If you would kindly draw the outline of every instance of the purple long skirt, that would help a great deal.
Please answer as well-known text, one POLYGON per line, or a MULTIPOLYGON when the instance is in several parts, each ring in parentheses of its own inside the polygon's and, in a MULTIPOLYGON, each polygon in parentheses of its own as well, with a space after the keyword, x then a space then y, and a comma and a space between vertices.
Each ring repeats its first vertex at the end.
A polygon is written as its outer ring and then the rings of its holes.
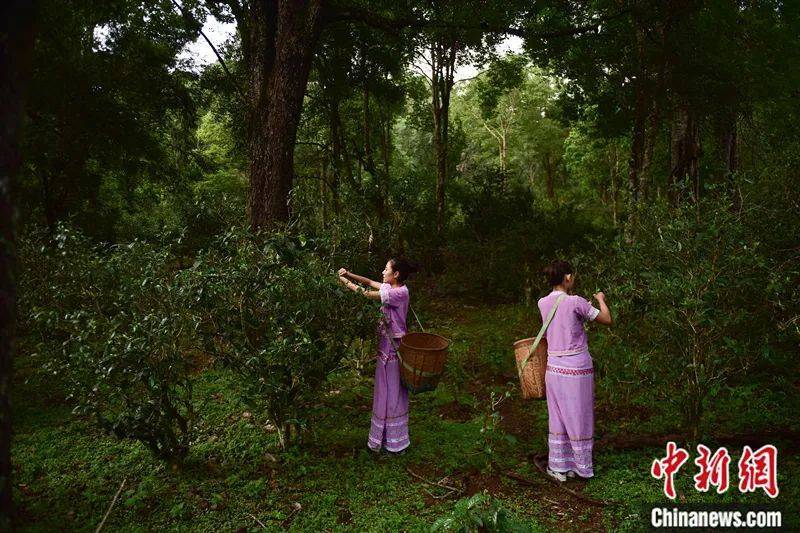
MULTIPOLYGON (((406 448, 410 445, 408 430, 408 413, 409 407, 408 392, 402 384, 400 378, 399 361, 395 350, 388 338, 381 336, 376 366, 371 425, 368 442, 370 448, 377 451, 382 447, 391 452, 399 452, 406 448)), ((399 339, 394 342, 399 343, 399 339)))
POLYGON ((593 477, 592 455, 594 432, 594 372, 591 358, 588 352, 578 355, 557 357, 549 356, 545 378, 549 423, 548 447, 549 451, 548 462, 549 468, 554 471, 564 473, 572 471, 583 477, 593 477))

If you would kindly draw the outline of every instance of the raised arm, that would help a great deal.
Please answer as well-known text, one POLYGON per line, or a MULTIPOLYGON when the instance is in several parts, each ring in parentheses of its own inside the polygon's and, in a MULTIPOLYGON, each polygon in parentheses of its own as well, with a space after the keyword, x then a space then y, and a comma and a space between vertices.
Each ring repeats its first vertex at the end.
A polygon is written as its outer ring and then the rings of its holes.
POLYGON ((366 297, 370 299, 377 300, 381 300, 380 292, 376 290, 367 290, 364 288, 355 284, 340 274, 339 279, 342 284, 349 289, 355 292, 362 294, 366 297))
POLYGON ((339 271, 339 275, 357 281, 357 282, 375 289, 380 289, 381 283, 350 272, 346 269, 342 268, 339 271))
POLYGON ((607 325, 611 325, 613 321, 611 316, 610 311, 605 301, 605 297, 603 292, 599 292, 594 294, 594 298, 598 301, 600 312, 597 316, 594 321, 601 324, 607 325))

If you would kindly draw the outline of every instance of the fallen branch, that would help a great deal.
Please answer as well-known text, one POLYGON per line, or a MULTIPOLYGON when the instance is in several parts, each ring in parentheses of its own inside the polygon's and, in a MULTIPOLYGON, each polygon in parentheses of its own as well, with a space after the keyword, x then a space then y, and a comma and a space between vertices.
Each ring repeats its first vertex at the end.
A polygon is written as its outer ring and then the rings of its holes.
POLYGON ((113 508, 117 500, 127 481, 126 477, 121 484, 112 501, 102 520, 96 529, 94 533, 99 533, 103 527, 113 508))
POLYGON ((263 529, 267 529, 266 525, 262 522, 256 517, 252 514, 250 514, 251 518, 253 518, 263 529))
POLYGON ((433 482, 428 480, 412 471, 410 467, 406 467, 407 472, 416 478, 429 485, 449 490, 453 492, 457 492, 459 493, 463 492, 463 489, 450 486, 442 483, 446 478, 444 478, 438 482, 433 482))
POLYGON ((302 509, 302 505, 295 501, 292 505, 292 511, 286 519, 281 522, 281 528, 282 526, 285 530, 289 524, 297 513, 302 509))
MULTIPOLYGON (((546 460, 546 456, 540 455, 534 457, 534 463, 538 469, 548 481, 555 484, 558 488, 580 500, 590 504, 603 507, 606 506, 619 505, 618 502, 598 500, 588 497, 565 486, 564 483, 556 481, 548 475, 541 463, 542 459, 546 460)), ((509 471, 504 474, 510 478, 522 484, 535 487, 536 483, 513 471, 509 471)))

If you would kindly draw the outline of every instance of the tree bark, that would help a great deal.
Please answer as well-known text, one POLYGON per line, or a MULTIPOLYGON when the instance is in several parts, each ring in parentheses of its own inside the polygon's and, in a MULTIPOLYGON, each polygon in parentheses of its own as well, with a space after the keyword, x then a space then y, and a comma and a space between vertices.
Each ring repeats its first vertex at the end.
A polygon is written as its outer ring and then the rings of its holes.
POLYGON ((431 78, 432 100, 432 107, 434 122, 434 143, 436 151, 437 170, 436 191, 436 217, 437 233, 441 241, 443 236, 445 217, 445 192, 448 170, 447 160, 449 152, 448 134, 449 128, 449 110, 451 90, 454 84, 454 71, 458 49, 458 43, 454 41, 447 42, 440 39, 435 41, 431 47, 431 61, 432 73, 431 78))
POLYGON ((641 179, 645 160, 648 95, 646 80, 646 71, 644 54, 645 42, 645 31, 639 18, 635 16, 634 21, 638 68, 639 75, 635 81, 634 121, 632 134, 631 155, 629 162, 629 185, 631 193, 631 203, 635 206, 639 202, 641 179))
POLYGON ((0 100, 2 104, 0 132, 0 530, 12 530, 11 436, 12 429, 10 395, 16 335, 16 273, 17 267, 16 244, 16 203, 17 175, 21 166, 21 157, 19 148, 24 89, 30 73, 30 64, 34 42, 34 26, 37 1, 13 0, 3 3, 0 9, 0 100))
POLYGON ((289 197, 294 175, 293 163, 294 149, 301 111, 314 51, 322 25, 322 0, 264 0, 251 3, 246 13, 241 12, 237 19, 243 42, 243 53, 249 76, 248 113, 248 145, 250 161, 250 186, 248 202, 250 223, 253 230, 274 225, 289 220, 289 197))
POLYGON ((684 100, 680 102, 675 110, 671 134, 671 170, 669 179, 671 199, 674 206, 681 202, 683 196, 677 189, 685 190, 691 187, 692 195, 695 202, 699 203, 700 191, 699 160, 701 153, 698 122, 694 112, 690 109, 690 104, 684 100))

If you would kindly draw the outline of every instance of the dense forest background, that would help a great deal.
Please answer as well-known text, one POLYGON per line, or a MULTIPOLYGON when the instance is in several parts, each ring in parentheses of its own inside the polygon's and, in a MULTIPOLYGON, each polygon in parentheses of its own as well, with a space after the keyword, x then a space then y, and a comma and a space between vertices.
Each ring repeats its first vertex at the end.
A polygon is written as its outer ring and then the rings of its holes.
MULTIPOLYGON (((623 416, 645 409, 659 420, 652 431, 673 432, 692 442, 745 428, 774 435, 797 430, 797 352, 800 332, 800 4, 776 1, 412 2, 82 1, 41 0, 24 100, 17 193, 18 309, 16 379, 19 389, 67 410, 111 435, 138 442, 177 469, 196 454, 211 395, 222 394, 262 414, 259 427, 275 450, 294 450, 309 438, 321 392, 346 379, 363 376, 377 310, 336 287, 337 267, 376 277, 388 257, 400 253, 423 265, 410 286, 425 323, 444 332, 459 309, 501 309, 484 334, 517 320, 495 352, 465 330, 455 342, 445 389, 448 403, 470 395, 491 406, 482 423, 492 431, 495 391, 472 391, 465 385, 480 376, 514 374, 509 342, 538 328, 534 301, 547 291, 539 271, 554 258, 570 259, 577 268, 580 294, 604 289, 618 324, 590 340, 598 361, 598 396, 623 416), (220 61, 199 69, 180 55, 210 17, 237 24, 237 35, 215 47, 220 61), (499 53, 499 45, 510 35, 522 40, 518 53, 499 53), (461 65, 477 65, 474 78, 455 79, 461 65)), ((26 488, 42 472, 19 469, 26 488)), ((33 412, 18 401, 23 429, 33 412)), ((15 483, 16 499, 36 499, 15 483)), ((176 521, 193 514, 171 508, 176 521)), ((497 468, 492 454, 479 468, 497 468)))

